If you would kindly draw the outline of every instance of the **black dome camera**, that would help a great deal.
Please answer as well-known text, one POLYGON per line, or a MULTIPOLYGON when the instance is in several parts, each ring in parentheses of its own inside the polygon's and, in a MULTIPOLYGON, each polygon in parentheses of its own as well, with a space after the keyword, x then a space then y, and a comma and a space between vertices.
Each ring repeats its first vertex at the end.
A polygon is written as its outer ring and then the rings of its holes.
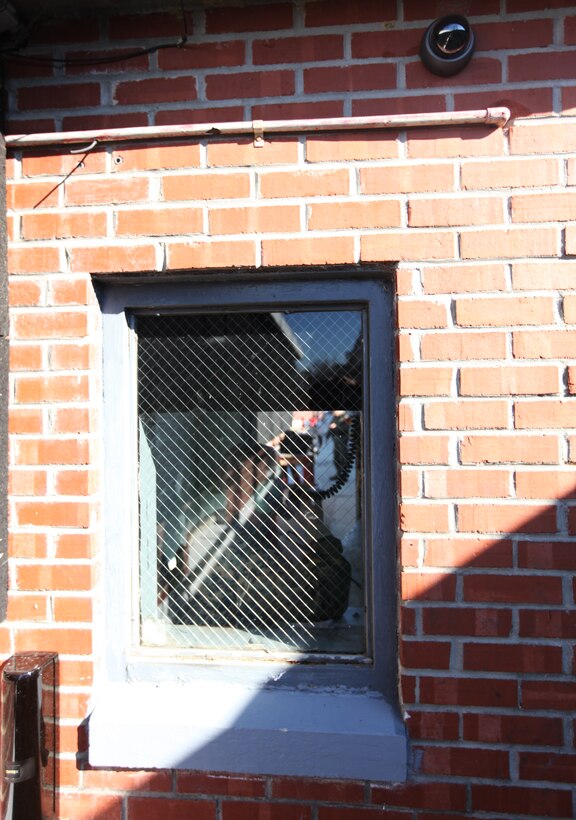
POLYGON ((428 27, 423 36, 420 47, 420 56, 423 63, 432 73, 443 76, 449 76, 457 73, 463 69, 471 59, 475 46, 475 39, 473 31, 466 18, 455 14, 445 16, 436 20, 428 27))

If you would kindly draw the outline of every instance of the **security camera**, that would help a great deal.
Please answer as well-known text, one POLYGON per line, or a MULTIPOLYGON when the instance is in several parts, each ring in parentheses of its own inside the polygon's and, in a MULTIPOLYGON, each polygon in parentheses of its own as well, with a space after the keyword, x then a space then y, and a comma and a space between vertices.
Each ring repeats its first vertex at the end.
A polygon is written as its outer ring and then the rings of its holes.
POLYGON ((432 73, 443 76, 449 76, 457 73, 463 69, 471 59, 475 46, 475 39, 473 31, 466 18, 460 15, 448 15, 434 21, 427 29, 423 35, 420 47, 420 56, 423 63, 432 73))

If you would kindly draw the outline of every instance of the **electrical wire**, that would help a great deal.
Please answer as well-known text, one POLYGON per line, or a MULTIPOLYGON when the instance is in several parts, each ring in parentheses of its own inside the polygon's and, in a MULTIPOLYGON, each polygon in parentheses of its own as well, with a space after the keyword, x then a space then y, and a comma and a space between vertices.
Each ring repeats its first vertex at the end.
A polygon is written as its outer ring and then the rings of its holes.
MULTIPOLYGON (((38 55, 24 55, 13 49, 0 50, 0 57, 17 62, 32 64, 40 64, 86 66, 111 64, 128 60, 155 53, 164 49, 181 48, 187 44, 189 35, 184 4, 184 0, 180 0, 180 4, 182 23, 182 35, 176 42, 156 44, 145 48, 133 49, 110 56, 78 58, 67 57, 63 58, 45 57, 38 55)), ((31 30, 27 29, 26 34, 31 30)))

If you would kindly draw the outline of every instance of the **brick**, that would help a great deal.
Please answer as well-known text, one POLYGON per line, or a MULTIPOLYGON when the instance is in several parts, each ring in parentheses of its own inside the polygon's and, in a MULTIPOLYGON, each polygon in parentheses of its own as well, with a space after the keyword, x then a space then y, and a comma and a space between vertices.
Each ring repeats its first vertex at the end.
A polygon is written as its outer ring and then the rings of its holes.
POLYGON ((156 251, 154 245, 147 243, 143 244, 121 244, 106 246, 96 246, 74 247, 69 250, 69 260, 70 270, 74 273, 111 273, 151 271, 156 270, 156 251))
POLYGON ((162 184, 165 201, 219 199, 229 199, 249 196, 250 190, 250 182, 248 173, 226 173, 210 174, 201 173, 192 175, 177 175, 164 177, 162 184))
POLYGON ((353 8, 343 0, 333 0, 329 2, 325 0, 321 2, 317 2, 306 7, 306 14, 305 21, 306 27, 345 25, 353 25, 364 23, 391 21, 396 20, 396 14, 389 8, 384 9, 374 0, 368 0, 357 8, 353 8))
POLYGON ((569 324, 576 324, 576 294, 572 294, 563 296, 563 317, 565 322, 569 324))
MULTIPOLYGON (((186 794, 198 794, 221 795, 243 797, 263 797, 265 793, 265 778, 250 776, 243 777, 218 774, 183 771, 176 771, 176 792, 186 794)), ((305 790, 305 782, 299 780, 298 782, 305 790)), ((273 785, 282 784, 278 780, 274 780, 273 785)), ((284 797, 290 797, 290 794, 285 794, 284 797)))
POLYGON ((576 546, 575 542, 525 541, 520 541, 518 547, 518 567, 528 569, 571 571, 576 570, 576 546))
POLYGON ((57 434, 74 434, 87 433, 91 431, 90 420, 91 422, 90 411, 86 408, 65 407, 52 409, 51 418, 51 432, 57 434))
MULTIPOLYGON (((534 639, 543 638, 572 641, 576 639, 576 610, 550 610, 546 611, 528 610, 520 610, 519 637, 534 639)), ((561 580, 559 579, 544 579, 548 580, 561 580)))
POLYGON ((60 496, 84 496, 89 495, 94 492, 98 485, 97 479, 94 473, 88 471, 74 470, 61 470, 56 473, 55 478, 55 487, 56 493, 60 496))
POLYGON ((334 162, 363 161, 383 159, 397 159, 399 147, 395 133, 379 132, 366 133, 362 132, 357 134, 346 132, 339 134, 331 134, 309 135, 306 141, 306 158, 308 162, 334 162))
POLYGON ((91 107, 97 107, 100 103, 100 85, 96 83, 85 82, 83 83, 70 83, 57 85, 27 86, 19 88, 17 92, 17 106, 20 111, 40 110, 49 108, 68 109, 82 106, 91 107))
POLYGON ((304 69, 304 94, 319 94, 324 93, 370 91, 386 88, 392 89, 396 87, 397 81, 397 69, 393 63, 383 63, 377 66, 371 63, 340 66, 322 67, 304 69))
POLYGON ((361 237, 361 261, 366 262, 397 260, 415 260, 454 259, 456 254, 454 235, 449 232, 413 230, 409 232, 392 231, 380 234, 366 234, 361 237))
POLYGON ((87 376, 75 375, 53 375, 51 376, 22 376, 17 378, 15 382, 15 398, 17 402, 24 403, 86 401, 89 396, 89 384, 87 376))
POLYGON ((520 752, 519 757, 520 780, 531 780, 573 783, 573 777, 576 766, 576 755, 550 752, 520 752))
POLYGON ((293 24, 293 10, 290 3, 271 3, 262 8, 256 7, 239 8, 229 7, 208 9, 206 13, 206 34, 218 34, 232 32, 272 31, 283 29, 291 29, 293 24))
POLYGON ((549 59, 549 52, 509 55, 508 62, 509 82, 519 82, 536 81, 540 83, 572 78, 573 74, 573 53, 555 51, 554 60, 549 59))
POLYGON ((21 590, 40 591, 71 591, 90 590, 92 585, 91 567, 81 564, 65 564, 61 563, 57 565, 21 565, 16 568, 17 589, 21 590))
POLYGON ((127 52, 123 49, 108 49, 102 50, 96 50, 92 49, 79 51, 75 50, 66 52, 67 64, 64 69, 67 76, 81 75, 86 72, 86 65, 74 64, 74 61, 94 61, 90 66, 90 75, 114 74, 132 72, 147 72, 150 67, 150 58, 148 54, 143 53, 138 56, 122 59, 127 52))
POLYGON ((77 628, 48 628, 44 627, 33 629, 19 628, 15 636, 15 651, 38 651, 38 645, 50 647, 50 650, 62 654, 90 654, 92 647, 91 630, 77 628))
POLYGON ((414 502, 402 504, 400 508, 400 527, 405 532, 444 532, 448 530, 449 524, 449 505, 444 503, 433 503, 414 502))
POLYGON ((477 332, 465 330, 458 332, 441 332, 437 333, 431 332, 423 334, 421 344, 421 358, 427 361, 436 360, 454 361, 458 360, 493 359, 503 359, 506 354, 506 338, 504 332, 477 332))
MULTIPOLYGON (((76 175, 85 174, 97 174, 104 173, 106 169, 106 152, 96 148, 85 155, 81 154, 34 152, 25 152, 22 157, 22 177, 28 177, 51 176, 64 177, 72 173, 76 175)), ((31 183, 37 186, 38 183, 31 183)))
POLYGON ((16 339, 47 339, 81 337, 85 336, 87 331, 87 315, 83 311, 36 312, 20 313, 12 317, 12 337, 16 339))
POLYGON ((28 595, 14 594, 9 596, 7 613, 9 620, 14 621, 46 620, 48 616, 48 600, 46 595, 28 595))
MULTIPOLYGON (((373 820, 382 813, 380 808, 337 807, 334 806, 319 806, 318 820, 373 820)), ((405 812, 397 812, 386 809, 386 816, 387 820, 407 820, 407 816, 405 812)))
POLYGON ((316 169, 303 171, 287 172, 274 171, 259 173, 260 196, 266 198, 331 196, 348 194, 350 181, 348 171, 343 169, 329 170, 316 169))
POLYGON ((567 428, 576 427, 576 400, 572 399, 561 400, 557 399, 549 399, 547 400, 519 400, 515 402, 514 410, 515 420, 515 428, 520 429, 567 428))
POLYGON ((427 537, 425 548, 425 565, 432 567, 461 567, 508 568, 512 567, 512 545, 509 539, 467 538, 456 536, 449 539, 427 537))
POLYGON ((207 163, 209 167, 247 166, 251 167, 263 165, 286 164, 295 164, 298 160, 298 141, 292 138, 278 138, 270 139, 265 137, 262 146, 255 146, 253 138, 239 138, 222 142, 211 142, 207 149, 207 163))
POLYGON ((15 504, 15 517, 19 526, 71 527, 84 528, 89 525, 90 517, 90 510, 87 504, 79 502, 51 501, 26 502, 22 501, 15 504))
POLYGON ((454 265, 449 267, 437 266, 424 268, 422 277, 423 281, 424 292, 428 294, 455 293, 504 291, 506 287, 506 274, 503 265, 494 265, 480 264, 478 265, 454 265))
POLYGON ((515 482, 516 494, 517 498, 549 499, 554 501, 561 498, 576 498, 576 476, 573 469, 555 470, 520 470, 515 472, 515 482))
POLYGON ((410 198, 408 208, 408 224, 412 227, 434 227, 478 225, 501 223, 504 217, 504 200, 499 197, 484 196, 480 197, 465 197, 453 195, 447 198, 421 199, 410 198))
POLYGON ((301 36, 255 40, 252 45, 253 65, 270 65, 286 63, 319 62, 327 60, 340 60, 344 56, 342 35, 338 34, 329 35, 301 36))
POLYGON ((76 597, 64 596, 54 596, 53 603, 54 618, 58 623, 69 622, 80 622, 91 623, 93 612, 92 602, 91 598, 75 596, 76 597))
POLYGON ((13 275, 24 274, 36 274, 57 272, 61 270, 60 259, 60 252, 58 248, 54 247, 26 247, 18 248, 13 246, 8 248, 8 266, 9 274, 13 275))
POLYGON ((559 456, 559 443, 556 436, 543 434, 535 435, 517 433, 512 435, 503 434, 499 435, 468 435, 463 438, 460 452, 462 464, 477 464, 481 463, 492 464, 506 463, 535 464, 556 464, 559 456))
POLYGON ((499 22, 485 23, 479 22, 474 24, 474 30, 478 40, 478 46, 480 50, 484 44, 490 51, 529 48, 544 48, 553 44, 553 31, 552 20, 543 17, 538 19, 520 20, 509 20, 507 26, 502 26, 499 22))
MULTIPOLYGON (((466 68, 466 84, 470 86, 476 85, 499 84, 502 80, 502 63, 498 58, 477 56, 466 68)), ((420 61, 406 64, 406 84, 409 89, 431 87, 433 83, 430 73, 420 61)), ((462 77, 444 77, 442 85, 449 87, 459 87, 462 83, 462 77)))
POLYGON ((511 214, 513 222, 547 222, 558 221, 563 222, 576 218, 576 193, 548 192, 544 194, 518 194, 512 197, 510 201, 511 214))
POLYGON ((38 559, 45 558, 47 554, 47 536, 43 533, 34 532, 18 533, 13 532, 9 534, 8 544, 10 557, 15 558, 34 558, 38 559))
POLYGON ((565 232, 565 254, 568 256, 572 256, 576 255, 576 227, 574 224, 566 225, 565 232))
POLYGON ((393 200, 378 200, 374 201, 348 202, 313 203, 309 206, 308 215, 308 230, 368 229, 390 227, 399 227, 401 223, 401 207, 399 201, 393 200))
MULTIPOLYGON (((295 101, 293 102, 283 101, 267 103, 253 103, 250 108, 252 119, 270 120, 289 119, 303 119, 323 117, 338 117, 343 115, 343 101, 335 99, 310 102, 295 101)), ((244 115, 240 111, 239 120, 244 115)), ((229 115, 225 120, 230 120, 229 115)))
POLYGON ((504 498, 511 495, 511 474, 508 470, 500 469, 501 470, 482 468, 456 468, 452 467, 448 469, 440 469, 426 470, 424 474, 424 495, 428 498, 504 498))
POLYGON ((518 532, 527 533, 553 533, 557 532, 556 509, 542 505, 527 505, 507 503, 491 504, 459 504, 457 508, 457 526, 459 532, 498 533, 518 532))
POLYGON ((295 79, 293 70, 265 70, 267 71, 244 72, 210 75, 206 76, 206 100, 244 99, 268 97, 280 97, 293 96, 295 92, 295 79))
POLYGON ((508 427, 508 402, 497 400, 472 400, 437 401, 425 403, 424 412, 424 430, 440 430, 453 429, 457 430, 470 429, 500 429, 508 427))
POLYGON ((398 326, 402 328, 442 328, 447 326, 448 318, 447 308, 448 306, 444 303, 421 299, 402 299, 397 302, 397 314, 398 326))
POLYGON ((576 395, 576 366, 569 365, 566 369, 566 385, 567 391, 569 395, 576 395))
POLYGON ((362 193, 370 195, 379 194, 424 193, 434 191, 443 192, 455 191, 455 169, 453 163, 437 163, 431 164, 409 163, 360 168, 360 184, 362 193))
POLYGON ((372 803, 380 804, 384 806, 426 809, 430 811, 450 810, 455 811, 464 811, 466 804, 466 784, 437 781, 429 782, 411 782, 404 784, 386 786, 377 784, 371 785, 370 799, 372 803))
POLYGON ((554 302, 552 297, 502 296, 495 298, 480 298, 476 296, 469 298, 459 298, 455 300, 455 318, 456 324, 467 327, 497 327, 509 325, 538 325, 551 324, 555 321, 554 310, 554 302))
POLYGON ((517 575, 513 577, 509 575, 479 574, 463 577, 463 600, 467 602, 490 602, 495 603, 557 605, 562 603, 562 580, 558 577, 552 577, 525 575, 517 575))
POLYGON ((192 76, 166 78, 162 77, 155 77, 148 79, 124 81, 117 84, 114 91, 114 101, 120 105, 150 105, 162 103, 185 102, 197 99, 196 79, 192 76))
MULTIPOLYGON (((181 71, 211 68, 242 66, 245 62, 245 43, 240 40, 188 43, 184 46, 177 49, 169 49, 159 52, 157 58, 160 71, 181 71)), ((230 120, 236 119, 230 116, 230 120)))
POLYGON ((422 772, 427 775, 447 775, 465 777, 479 777, 503 780, 509 778, 509 758, 507 752, 491 749, 455 747, 434 747, 428 746, 422 749, 423 758, 422 765, 422 772))
POLYGON ((403 601, 415 600, 422 601, 455 601, 456 577, 449 573, 415 572, 411 571, 402 573, 401 580, 401 595, 403 601))
POLYGON ((118 236, 161 236, 198 233, 203 232, 203 214, 202 209, 195 207, 180 207, 174 208, 134 209, 117 211, 115 217, 115 231, 118 236))
POLYGON ((466 714, 463 718, 463 740, 494 744, 546 745, 550 746, 561 745, 563 740, 562 721, 558 718, 548 718, 540 716, 485 714, 466 714))
POLYGON ((354 237, 338 236, 329 238, 320 237, 285 239, 262 239, 262 263, 266 266, 289 265, 314 265, 354 263, 354 237))
POLYGON ((144 111, 140 113, 132 112, 129 114, 125 113, 103 114, 88 114, 72 116, 64 116, 62 120, 62 126, 64 130, 107 130, 112 128, 135 127, 146 127, 149 123, 147 113, 144 111))
POLYGON ((510 150, 512 154, 553 154, 573 153, 576 149, 576 135, 568 122, 548 123, 542 123, 526 122, 513 125, 510 129, 510 150))
POLYGON ((65 559, 77 559, 92 558, 94 551, 94 537, 86 533, 61 533, 55 536, 55 545, 56 549, 55 556, 56 560, 65 559))
POLYGON ((10 372, 21 371, 35 371, 43 369, 43 349, 41 345, 11 345, 9 349, 10 372))
POLYGON ((9 476, 9 494, 21 496, 40 496, 46 494, 47 490, 47 472, 40 470, 31 470, 11 469, 9 476))
POLYGON ((21 224, 22 238, 26 240, 56 239, 84 237, 106 236, 107 222, 105 213, 84 212, 74 213, 45 213, 23 214, 21 224))
MULTIPOLYGON (((312 820, 312 808, 301 803, 264 803, 223 800, 222 805, 222 820, 312 820)), ((187 820, 183 815, 182 820, 187 820)))
POLYGON ((517 331, 513 333, 513 352, 515 357, 520 358, 543 359, 566 358, 573 358, 576 340, 576 330, 547 330, 546 332, 538 331, 517 331))
POLYGON ((53 279, 50 283, 50 294, 51 304, 55 306, 84 305, 92 303, 94 293, 92 284, 88 278, 73 278, 69 277, 65 279, 53 279))
MULTIPOLYGON (((414 56, 418 54, 422 32, 416 29, 404 29, 400 38, 396 30, 382 30, 374 31, 352 32, 351 43, 351 55, 353 59, 388 58, 403 58, 407 56, 414 56)), ((429 110, 427 105, 426 110, 429 110)))
POLYGON ((410 714, 409 727, 411 741, 426 740, 449 741, 458 740, 459 734, 459 716, 451 712, 424 712, 412 710, 410 714))
POLYGON ((401 464, 447 464, 449 455, 449 441, 448 436, 418 433, 410 436, 402 435, 399 440, 399 459, 401 464))
POLYGON ((493 812, 508 814, 513 817, 534 815, 563 818, 570 817, 572 810, 572 802, 571 793, 567 790, 556 790, 549 788, 539 788, 531 789, 524 786, 503 786, 472 784, 471 788, 472 800, 472 808, 474 812, 493 812))
POLYGON ((493 367, 461 367, 459 373, 459 393, 463 396, 535 395, 556 394, 560 391, 560 374, 558 366, 516 365, 508 365, 493 367))
POLYGON ((462 678, 422 676, 420 680, 420 702, 436 705, 466 706, 500 708, 517 708, 517 692, 518 686, 516 680, 501 678, 480 678, 466 677, 462 678))
MULTIPOLYGON (((496 158, 504 154, 504 140, 502 130, 498 128, 488 132, 484 126, 468 126, 464 129, 458 126, 445 128, 439 131, 431 128, 422 128, 409 132, 408 145, 408 156, 413 159, 432 158, 444 159, 448 157, 454 158, 459 157, 488 156, 496 158)), ((455 78, 456 82, 461 82, 460 78, 455 78)))
POLYGON ((442 641, 427 641, 403 640, 401 646, 401 650, 400 661, 403 667, 409 669, 448 669, 450 662, 450 643, 442 641))
POLYGON ((512 629, 512 617, 511 610, 497 609, 454 607, 431 607, 422 610, 422 624, 423 632, 427 635, 465 636, 476 637, 509 637, 512 629))
POLYGON ((43 414, 41 410, 35 409, 21 408, 11 407, 9 411, 9 432, 16 434, 28 434, 41 433, 43 429, 43 414))
POLYGON ((576 710, 576 689, 572 681, 549 681, 541 680, 535 681, 523 680, 521 684, 522 690, 522 704, 524 708, 532 710, 539 709, 571 712, 576 710))
POLYGON ((168 108, 160 110, 154 114, 154 125, 208 124, 212 125, 219 122, 240 121, 244 115, 244 108, 236 106, 210 106, 189 108, 185 108, 181 104, 173 109, 168 108))
POLYGON ((512 282, 514 290, 572 290, 576 288, 576 262, 569 260, 550 260, 546 262, 525 262, 512 264, 512 282))
POLYGON ((320 801, 336 803, 363 803, 365 798, 363 784, 352 781, 325 781, 317 779, 312 780, 276 777, 271 782, 272 790, 271 795, 274 799, 291 800, 296 799, 310 801, 320 801))
MULTIPOLYGON (((156 37, 177 37, 181 35, 183 26, 182 13, 178 11, 134 14, 116 14, 107 18, 108 32, 110 39, 142 39, 149 40, 151 30, 156 37)), ((191 12, 186 12, 186 27, 191 34, 193 23, 191 12)))
POLYGON ((167 246, 167 268, 172 269, 190 269, 252 267, 256 263, 255 246, 252 241, 201 242, 174 243, 167 246))
POLYGON ((254 233, 299 232, 300 226, 300 209, 298 205, 288 206, 265 206, 237 208, 214 208, 209 210, 209 231, 211 235, 220 235, 254 233))
POLYGON ((95 349, 87 345, 65 344, 55 344, 50 346, 49 351, 49 367, 54 370, 87 370, 96 360, 95 349))
POLYGON ((461 185, 464 190, 477 190, 518 188, 551 186, 560 184, 560 166, 558 160, 541 158, 535 159, 519 159, 507 157, 503 159, 494 159, 482 161, 467 161, 462 164, 461 171, 461 185))
POLYGON ((554 256, 558 255, 559 249, 559 234, 557 226, 544 228, 493 228, 489 230, 477 231, 472 230, 461 232, 461 255, 463 259, 479 259, 554 256))
POLYGON ((38 281, 24 280, 12 280, 8 282, 10 307, 23 307, 21 306, 32 307, 39 306, 43 296, 44 290, 42 286, 38 281))
POLYGON ((92 820, 96 817, 100 820, 122 820, 124 796, 120 794, 111 794, 101 793, 91 794, 87 792, 80 793, 76 792, 66 792, 63 788, 59 793, 59 812, 62 820, 92 820))
POLYGON ((559 674, 562 669, 562 650, 559 646, 536 645, 505 642, 501 643, 463 644, 463 670, 470 671, 541 674, 559 674))
POLYGON ((149 191, 149 184, 147 179, 142 177, 122 178, 118 177, 89 180, 82 179, 72 180, 66 183, 65 198, 67 206, 83 205, 116 204, 134 202, 140 202, 148 199, 149 191))
MULTIPOLYGON (((401 563, 401 567, 414 567, 418 565, 419 561, 419 539, 402 537, 400 541, 401 563)), ((401 471, 401 475, 405 474, 406 471, 401 471)))
POLYGON ((155 144, 136 145, 131 144, 116 148, 112 153, 112 162, 114 170, 124 173, 135 171, 168 170, 200 167, 200 155, 199 144, 181 144, 159 143, 155 144))
POLYGON ((413 367, 403 366, 399 372, 399 395, 404 396, 446 396, 451 395, 453 375, 453 369, 449 367, 424 367, 419 364, 413 367))

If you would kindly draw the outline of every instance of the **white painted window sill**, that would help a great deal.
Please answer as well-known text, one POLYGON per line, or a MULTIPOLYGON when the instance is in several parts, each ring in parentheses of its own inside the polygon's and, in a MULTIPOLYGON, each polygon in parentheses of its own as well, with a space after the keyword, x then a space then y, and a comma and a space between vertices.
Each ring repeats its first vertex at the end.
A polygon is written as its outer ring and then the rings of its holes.
POLYGON ((98 692, 89 722, 89 761, 92 766, 147 769, 157 768, 398 782, 406 780, 407 760, 407 742, 403 725, 389 703, 379 695, 346 691, 275 689, 256 689, 234 684, 202 681, 187 683, 110 683, 98 692))

